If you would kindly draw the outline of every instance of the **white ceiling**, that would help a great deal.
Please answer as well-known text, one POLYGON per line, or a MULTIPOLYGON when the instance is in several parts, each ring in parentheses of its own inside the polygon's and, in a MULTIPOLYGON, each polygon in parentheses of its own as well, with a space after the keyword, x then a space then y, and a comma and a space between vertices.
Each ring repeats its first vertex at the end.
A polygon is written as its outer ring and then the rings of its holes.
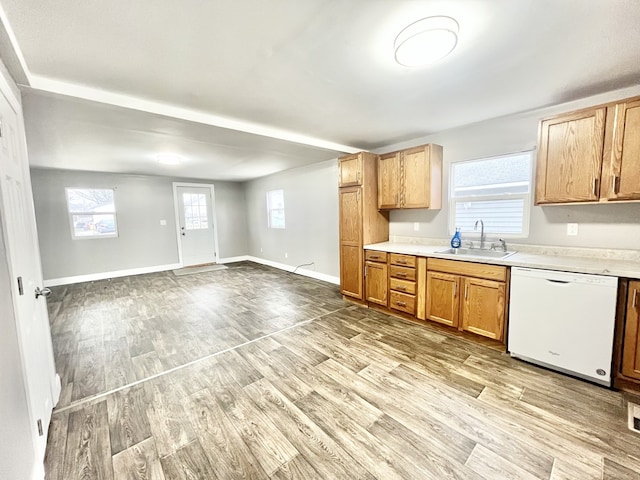
POLYGON ((161 2, 150 0, 73 1, 0 0, 32 87, 251 132, 339 151, 377 148, 468 123, 576 99, 640 83, 640 1, 634 0, 347 0, 236 0, 161 2), (392 48, 394 37, 407 24, 426 15, 452 15, 460 24, 459 45, 450 56, 435 66, 409 70, 394 63, 392 48))
POLYGON ((186 121, 86 100, 77 99, 25 89, 23 93, 23 105, 30 164, 36 167, 170 176, 207 179, 242 181, 313 163, 336 158, 337 152, 263 136, 186 121), (166 152, 183 156, 184 162, 177 166, 159 164, 154 155, 166 152))

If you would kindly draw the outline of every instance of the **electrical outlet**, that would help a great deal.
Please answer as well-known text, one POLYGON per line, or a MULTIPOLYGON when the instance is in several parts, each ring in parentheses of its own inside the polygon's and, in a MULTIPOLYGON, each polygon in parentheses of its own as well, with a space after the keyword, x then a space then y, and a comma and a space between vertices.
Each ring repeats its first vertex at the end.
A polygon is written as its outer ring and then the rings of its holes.
POLYGON ((284 256, 286 260, 288 257, 288 253, 285 252, 284 256))
POLYGON ((578 234, 578 224, 576 223, 568 223, 567 226, 567 236, 577 236, 578 234))
POLYGON ((420 223, 418 222, 414 222, 413 225, 413 230, 415 231, 419 231, 420 229, 420 223))

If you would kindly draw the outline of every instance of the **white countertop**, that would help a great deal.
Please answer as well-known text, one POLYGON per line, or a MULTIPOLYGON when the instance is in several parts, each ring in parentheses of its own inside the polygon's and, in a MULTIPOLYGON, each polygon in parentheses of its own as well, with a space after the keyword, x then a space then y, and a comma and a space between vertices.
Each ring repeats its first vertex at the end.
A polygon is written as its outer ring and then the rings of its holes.
MULTIPOLYGON (((640 262, 598 257, 561 256, 547 255, 519 252, 504 259, 482 257, 478 256, 442 254, 436 252, 446 249, 446 245, 430 245, 389 242, 383 242, 364 246, 364 249, 445 259, 517 267, 535 268, 559 271, 604 275, 629 278, 640 279, 640 262)), ((517 245, 512 245, 512 249, 517 251, 517 245)))

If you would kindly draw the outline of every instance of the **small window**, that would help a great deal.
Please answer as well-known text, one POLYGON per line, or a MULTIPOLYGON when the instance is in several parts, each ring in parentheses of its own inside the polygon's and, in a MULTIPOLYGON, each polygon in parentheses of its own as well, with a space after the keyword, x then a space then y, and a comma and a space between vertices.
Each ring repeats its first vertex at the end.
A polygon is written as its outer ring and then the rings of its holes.
POLYGON ((451 164, 450 217, 450 234, 458 227, 465 233, 474 232, 474 226, 477 220, 483 220, 485 233, 513 238, 528 236, 530 200, 531 168, 532 152, 525 152, 451 164))
POLYGON ((66 193, 68 209, 73 239, 84 238, 95 238, 118 237, 114 196, 114 189, 108 189, 66 188, 66 193))
POLYGON ((207 199, 205 194, 183 193, 183 200, 185 212, 185 226, 186 230, 191 230, 208 229, 207 199))
POLYGON ((267 191, 267 193, 268 227, 273 228, 284 229, 285 227, 284 191, 281 188, 280 190, 267 191))

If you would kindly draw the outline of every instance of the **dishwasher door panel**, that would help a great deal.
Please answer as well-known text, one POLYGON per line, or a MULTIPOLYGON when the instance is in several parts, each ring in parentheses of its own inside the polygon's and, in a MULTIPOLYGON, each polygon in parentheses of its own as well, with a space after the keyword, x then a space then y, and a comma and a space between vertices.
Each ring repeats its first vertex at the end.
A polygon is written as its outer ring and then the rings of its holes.
POLYGON ((545 278, 544 271, 535 271, 534 276, 527 271, 519 272, 515 267, 512 271, 510 303, 510 318, 508 348, 512 355, 565 371, 609 386, 611 379, 611 367, 617 291, 617 278, 570 274, 553 272, 545 278))

